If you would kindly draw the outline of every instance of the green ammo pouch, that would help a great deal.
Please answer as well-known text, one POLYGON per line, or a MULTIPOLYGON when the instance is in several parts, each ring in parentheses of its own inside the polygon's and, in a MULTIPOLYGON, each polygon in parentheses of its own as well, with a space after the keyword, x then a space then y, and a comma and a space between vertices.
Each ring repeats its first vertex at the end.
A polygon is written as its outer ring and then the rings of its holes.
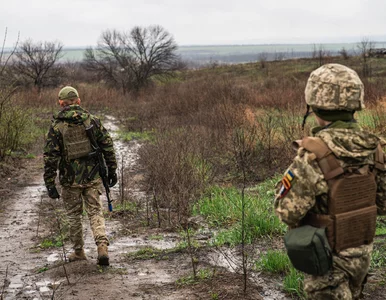
POLYGON ((284 241, 290 261, 296 269, 305 273, 318 276, 324 276, 332 267, 332 253, 326 235, 324 228, 318 228, 307 225, 295 229, 289 230, 284 237, 284 241))

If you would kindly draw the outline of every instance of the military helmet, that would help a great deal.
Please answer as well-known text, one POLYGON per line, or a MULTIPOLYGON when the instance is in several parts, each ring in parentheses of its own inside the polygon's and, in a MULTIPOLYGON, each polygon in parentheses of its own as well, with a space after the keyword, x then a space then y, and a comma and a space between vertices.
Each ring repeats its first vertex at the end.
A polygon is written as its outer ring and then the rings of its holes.
POLYGON ((338 64, 326 64, 315 70, 310 75, 305 90, 305 96, 306 102, 312 109, 329 110, 335 110, 356 111, 364 108, 364 86, 357 73, 353 70, 345 66, 338 64))
POLYGON ((69 100, 79 98, 79 96, 78 91, 74 88, 70 86, 65 86, 67 87, 62 88, 59 92, 58 96, 59 100, 69 100))

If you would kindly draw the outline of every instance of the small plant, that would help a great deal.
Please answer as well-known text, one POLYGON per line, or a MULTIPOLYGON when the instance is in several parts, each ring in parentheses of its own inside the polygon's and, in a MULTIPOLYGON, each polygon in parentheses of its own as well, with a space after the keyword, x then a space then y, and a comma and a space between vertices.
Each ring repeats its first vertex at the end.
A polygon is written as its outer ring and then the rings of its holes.
POLYGON ((40 268, 37 270, 37 273, 42 273, 48 270, 48 267, 45 266, 40 268))
POLYGON ((376 236, 386 235, 386 218, 382 217, 378 217, 378 220, 376 226, 376 236))
POLYGON ((138 208, 136 203, 134 202, 127 201, 123 201, 123 203, 116 203, 114 206, 114 211, 116 212, 120 211, 127 212, 133 212, 137 211, 138 208))
POLYGON ((189 275, 181 278, 176 281, 176 284, 180 286, 187 285, 191 285, 203 280, 207 280, 213 278, 214 274, 214 271, 206 268, 198 270, 198 271, 195 278, 193 275, 189 275))
POLYGON ((162 235, 151 235, 150 237, 149 235, 149 240, 155 240, 157 241, 164 240, 164 236, 162 235))
POLYGON ((127 256, 133 259, 138 260, 145 260, 159 257, 162 253, 162 251, 152 247, 146 247, 144 248, 132 253, 128 253, 127 256))
POLYGON ((57 238, 53 239, 46 239, 42 241, 39 245, 39 247, 43 249, 56 247, 58 248, 62 247, 63 244, 61 240, 57 238))
POLYGON ((386 239, 382 239, 384 240, 379 240, 374 243, 374 249, 371 256, 371 267, 372 269, 377 268, 385 268, 386 266, 386 255, 385 257, 386 249, 386 239))
POLYGON ((261 257, 256 263, 257 270, 258 269, 267 272, 273 273, 277 273, 282 274, 287 273, 290 269, 291 264, 289 260, 288 256, 285 252, 278 250, 270 250, 261 257))
POLYGON ((111 267, 111 265, 108 269, 108 273, 122 275, 127 275, 128 273, 128 272, 126 268, 121 268, 111 267))
POLYGON ((296 296, 300 298, 301 299, 305 299, 305 293, 303 289, 303 284, 304 276, 303 274, 292 267, 291 266, 289 273, 285 276, 283 286, 284 284, 284 290, 292 296, 296 296))

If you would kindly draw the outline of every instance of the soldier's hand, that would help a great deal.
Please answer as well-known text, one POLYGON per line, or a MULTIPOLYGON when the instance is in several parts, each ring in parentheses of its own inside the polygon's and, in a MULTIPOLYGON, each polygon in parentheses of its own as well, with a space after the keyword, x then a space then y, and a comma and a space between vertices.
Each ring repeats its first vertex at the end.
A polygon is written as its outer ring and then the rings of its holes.
POLYGON ((60 196, 55 186, 51 186, 53 187, 47 187, 48 192, 48 196, 53 199, 61 198, 60 197, 60 196))
POLYGON ((116 172, 112 172, 114 173, 109 174, 108 178, 109 182, 109 187, 112 187, 116 185, 117 181, 118 181, 116 172))

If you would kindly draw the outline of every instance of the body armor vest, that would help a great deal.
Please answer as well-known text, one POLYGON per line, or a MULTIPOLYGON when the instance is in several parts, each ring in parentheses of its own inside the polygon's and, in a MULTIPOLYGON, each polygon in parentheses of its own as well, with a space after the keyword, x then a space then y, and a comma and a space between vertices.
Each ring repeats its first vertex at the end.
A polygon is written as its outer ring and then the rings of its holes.
POLYGON ((372 243, 375 234, 377 210, 376 203, 376 192, 377 188, 375 178, 376 170, 384 167, 384 155, 380 146, 378 146, 375 157, 375 161, 374 170, 371 170, 369 165, 342 168, 337 158, 328 147, 320 138, 311 137, 307 137, 302 140, 302 146, 311 153, 314 153, 319 166, 322 171, 329 188, 328 201, 328 215, 308 213, 303 220, 302 224, 317 227, 325 227, 330 246, 336 252, 349 248, 372 243))
POLYGON ((64 156, 68 161, 79 158, 88 156, 92 151, 91 143, 86 133, 86 127, 90 127, 90 116, 82 123, 75 124, 64 122, 59 123, 58 128, 62 135, 63 139, 64 152, 64 156))

